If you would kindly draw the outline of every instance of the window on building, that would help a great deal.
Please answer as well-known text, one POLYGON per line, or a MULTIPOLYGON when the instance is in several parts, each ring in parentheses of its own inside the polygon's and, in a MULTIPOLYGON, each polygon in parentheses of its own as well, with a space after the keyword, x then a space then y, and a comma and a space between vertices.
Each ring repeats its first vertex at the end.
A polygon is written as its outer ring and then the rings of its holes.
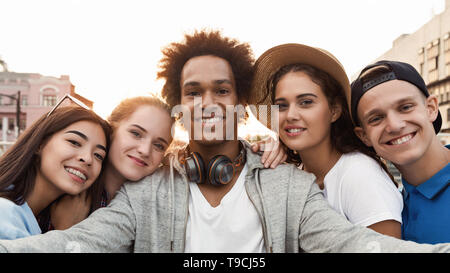
POLYGON ((26 129, 26 120, 25 118, 21 118, 20 121, 20 130, 23 131, 26 129))
POLYGON ((447 101, 450 101, 450 82, 447 82, 445 85, 445 90, 447 97, 447 101))
POLYGON ((427 57, 428 59, 433 58, 439 55, 439 39, 437 39, 427 45, 427 57))
POLYGON ((13 118, 8 118, 8 130, 13 131, 15 127, 15 119, 13 118))
POLYGON ((54 106, 56 103, 57 95, 57 91, 52 87, 47 87, 41 91, 41 105, 44 106, 48 107, 49 106, 54 106))
POLYGON ((437 63, 437 57, 433 57, 435 58, 428 59, 428 71, 432 71, 437 69, 438 64, 437 63))
POLYGON ((427 45, 427 60, 428 66, 427 64, 428 72, 428 82, 430 83, 438 80, 439 75, 438 75, 439 45, 439 39, 437 39, 427 45))
POLYGON ((434 82, 438 80, 438 71, 436 68, 435 70, 429 71, 428 74, 428 81, 429 83, 434 82))
POLYGON ((56 95, 45 95, 44 94, 43 99, 42 105, 45 106, 52 106, 56 105, 56 95))
POLYGON ((447 121, 450 121, 450 108, 447 108, 447 121))
POLYGON ((21 105, 23 106, 27 106, 28 104, 28 95, 21 95, 21 105))
POLYGON ((444 50, 445 74, 446 76, 450 76, 450 33, 448 33, 443 37, 444 43, 444 50))
POLYGON ((418 57, 417 59, 419 64, 420 70, 419 72, 422 77, 424 72, 425 71, 423 71, 425 59, 425 53, 424 55, 425 51, 423 50, 423 46, 422 48, 420 48, 418 52, 417 51, 418 57))
POLYGON ((15 100, 10 98, 11 97, 3 97, 3 100, 4 104, 2 105, 13 105, 15 104, 15 100))
POLYGON ((424 53, 424 48, 420 48, 418 52, 418 61, 420 69, 420 71, 419 71, 422 76, 424 75, 424 64, 425 60, 424 53))

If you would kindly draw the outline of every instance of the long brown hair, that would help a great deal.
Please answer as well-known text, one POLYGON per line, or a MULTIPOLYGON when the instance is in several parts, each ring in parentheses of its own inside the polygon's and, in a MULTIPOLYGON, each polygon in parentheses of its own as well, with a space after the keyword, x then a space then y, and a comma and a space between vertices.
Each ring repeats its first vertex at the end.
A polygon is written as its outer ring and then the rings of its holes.
MULTIPOLYGON (((353 124, 351 119, 343 89, 337 81, 327 73, 312 66, 304 64, 291 64, 283 67, 277 71, 268 83, 270 87, 272 104, 275 98, 275 90, 276 86, 283 76, 291 72, 302 72, 309 76, 312 81, 320 87, 327 99, 330 107, 340 105, 342 109, 340 117, 336 121, 331 124, 330 136, 331 144, 339 153, 343 154, 358 151, 370 157, 376 161, 390 177, 393 183, 397 185, 392 175, 389 171, 386 165, 376 153, 374 149, 365 145, 357 136, 353 129, 353 124)), ((287 153, 288 157, 287 162, 300 165, 302 161, 300 155, 289 148, 287 153)))
MULTIPOLYGON (((38 168, 40 167, 40 159, 38 155, 38 149, 50 139, 51 136, 72 124, 79 121, 91 121, 98 124, 102 127, 107 143, 107 150, 110 146, 110 139, 111 129, 108 123, 92 111, 76 106, 58 107, 50 116, 44 115, 36 121, 28 128, 24 132, 17 140, 14 145, 7 150, 0 158, 0 196, 8 199, 19 205, 23 204, 35 186, 35 180, 38 168)), ((92 203, 91 210, 95 210, 99 206, 103 185, 95 181, 88 190, 88 197, 92 197, 92 203)), ((102 164, 102 171, 104 165, 106 161, 105 159, 102 164)))

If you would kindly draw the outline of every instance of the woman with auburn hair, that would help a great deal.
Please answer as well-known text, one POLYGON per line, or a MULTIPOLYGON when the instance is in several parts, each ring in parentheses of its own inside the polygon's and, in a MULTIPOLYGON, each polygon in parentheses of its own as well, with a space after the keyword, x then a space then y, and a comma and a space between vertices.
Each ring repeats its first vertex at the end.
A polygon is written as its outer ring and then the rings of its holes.
POLYGON ((51 203, 64 194, 77 195, 81 193, 83 198, 94 200, 89 203, 88 209, 92 211, 101 191, 101 184, 96 181, 101 172, 102 168, 109 146, 110 126, 92 111, 76 106, 62 107, 56 108, 59 104, 55 108, 32 124, 19 138, 16 142, 0 159, 0 239, 14 239, 42 233, 36 217, 42 213, 51 203))
POLYGON ((254 102, 279 106, 279 137, 288 148, 288 162, 294 163, 304 170, 313 173, 316 177, 316 182, 332 207, 354 224, 368 227, 378 232, 400 238, 401 234, 401 222, 402 200, 401 195, 385 165, 372 149, 364 145, 353 131, 353 125, 349 114, 344 91, 350 87, 345 71, 337 59, 327 51, 299 44, 284 44, 269 49, 256 61, 253 85, 254 102))

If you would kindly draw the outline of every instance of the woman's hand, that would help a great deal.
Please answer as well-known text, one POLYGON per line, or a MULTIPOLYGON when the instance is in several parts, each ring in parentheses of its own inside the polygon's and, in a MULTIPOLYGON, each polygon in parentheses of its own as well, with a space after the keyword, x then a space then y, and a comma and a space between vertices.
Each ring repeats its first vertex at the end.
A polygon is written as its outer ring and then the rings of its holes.
POLYGON ((264 164, 264 168, 274 168, 276 167, 287 159, 287 154, 284 145, 277 138, 276 140, 271 137, 253 143, 251 147, 253 152, 263 152, 261 159, 261 163, 264 164))
POLYGON ((51 222, 53 226, 56 230, 65 230, 87 218, 90 210, 91 204, 91 198, 86 198, 86 191, 84 191, 77 195, 65 195, 53 204, 50 209, 50 216, 51 222))

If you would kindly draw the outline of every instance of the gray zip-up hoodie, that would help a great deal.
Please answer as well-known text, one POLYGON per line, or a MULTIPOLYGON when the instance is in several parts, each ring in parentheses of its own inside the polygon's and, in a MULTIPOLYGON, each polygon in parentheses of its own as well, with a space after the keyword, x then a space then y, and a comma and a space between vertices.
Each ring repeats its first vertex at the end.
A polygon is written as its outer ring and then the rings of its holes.
MULTIPOLYGON (((117 194, 108 207, 99 209, 82 222, 65 231, 51 231, 44 234, 11 241, 0 240, 0 252, 157 252, 184 252, 188 211, 189 186, 183 170, 174 154, 170 161, 170 166, 162 167, 152 175, 137 182, 126 183, 117 194)), ((422 245, 381 235, 367 228, 354 226, 330 207, 314 181, 314 176, 298 169, 294 165, 284 164, 274 169, 264 169, 259 156, 247 149, 248 172, 245 177, 245 186, 248 196, 255 207, 261 220, 266 252, 444 252, 450 252, 450 244, 430 245, 422 245)))

